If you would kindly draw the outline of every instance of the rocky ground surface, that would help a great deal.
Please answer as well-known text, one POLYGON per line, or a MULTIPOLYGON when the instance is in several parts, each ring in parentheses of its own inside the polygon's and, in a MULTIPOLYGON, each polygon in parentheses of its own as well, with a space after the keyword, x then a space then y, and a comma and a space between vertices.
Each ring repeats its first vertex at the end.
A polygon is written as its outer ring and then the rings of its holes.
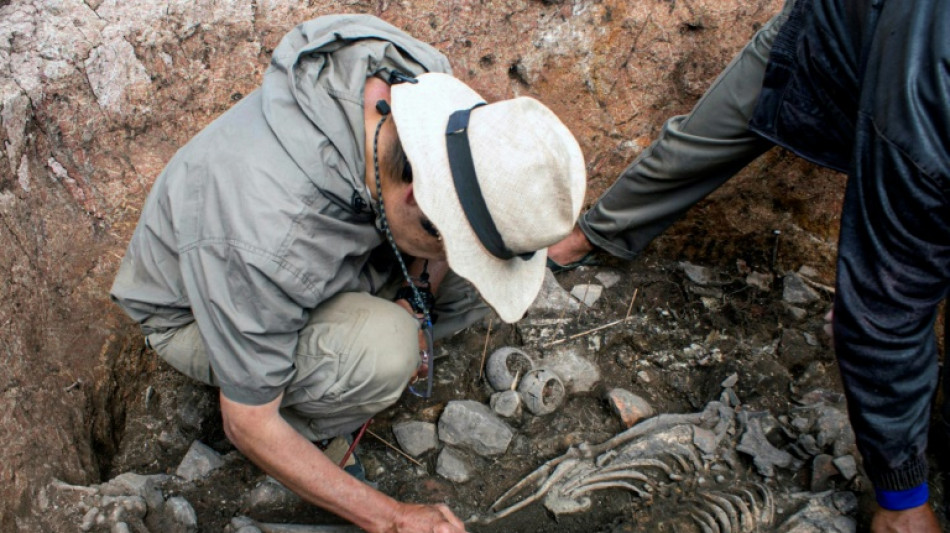
MULTIPOLYGON (((742 262, 725 269, 649 257, 630 264, 613 263, 547 278, 541 294, 523 321, 507 326, 492 318, 440 344, 434 397, 426 401, 406 394, 396 406, 375 418, 357 449, 369 482, 402 500, 447 502, 477 532, 588 532, 707 531, 856 532, 869 503, 869 485, 861 470, 823 319, 831 300, 829 281, 808 264, 788 273, 742 262)), ((89 531, 142 531, 315 532, 356 531, 333 516, 307 505, 247 461, 222 437, 213 390, 190 384, 166 368, 159 368, 131 394, 126 433, 138 436, 122 442, 108 482, 81 487, 54 481, 43 490, 41 508, 52 525, 89 531)))
MULTIPOLYGON (((151 183, 179 146, 256 87, 278 40, 299 21, 331 12, 374 13, 448 54, 457 74, 490 100, 526 94, 548 103, 577 135, 588 162, 589 204, 652 139, 668 116, 687 111, 733 55, 780 5, 781 0, 505 0, 474 2, 451 0, 346 0, 279 2, 268 0, 0 0, 0 270, 0 459, 0 531, 153 530, 234 530, 272 523, 322 523, 329 518, 289 497, 232 449, 221 432, 213 391, 186 382, 144 349, 138 329, 108 301, 108 289, 151 183)), ((846 493, 865 494, 861 475, 850 477, 849 451, 820 431, 822 414, 843 409, 830 351, 821 335, 821 317, 828 305, 843 178, 773 150, 693 210, 637 261, 562 275, 557 279, 574 300, 557 291, 515 327, 486 322, 444 343, 436 399, 425 402, 409 397, 374 421, 359 453, 373 482, 399 498, 448 501, 463 517, 480 517, 479 531, 681 530, 699 523, 684 513, 702 479, 712 498, 734 479, 763 484, 778 503, 772 522, 793 516, 798 492, 830 492, 835 513, 854 518, 846 493), (483 523, 495 500, 521 477, 583 442, 598 446, 636 419, 623 405, 662 414, 703 412, 716 401, 717 426, 707 418, 675 430, 702 436, 699 463, 660 480, 650 468, 650 497, 620 488, 593 491, 591 509, 574 514, 551 510, 540 500, 489 524, 483 523), (563 381, 564 403, 549 414, 516 413, 515 394, 498 395, 482 373, 482 359, 501 347, 515 347, 563 381), (512 432, 503 453, 485 453, 477 443, 445 441, 443 416, 458 411, 489 419, 512 432), (761 437, 794 460, 764 475, 747 449, 768 450, 761 437), (785 302, 785 274, 799 273, 818 301, 785 302), (400 434, 434 436, 440 439, 433 449, 413 448, 400 434), (704 270, 679 266, 685 260, 711 268, 712 281, 692 278, 704 270), (383 443, 410 450, 415 463, 383 443), (827 476, 812 479, 815 462, 827 476)), ((666 429, 650 432, 647 441, 672 438, 666 429)))

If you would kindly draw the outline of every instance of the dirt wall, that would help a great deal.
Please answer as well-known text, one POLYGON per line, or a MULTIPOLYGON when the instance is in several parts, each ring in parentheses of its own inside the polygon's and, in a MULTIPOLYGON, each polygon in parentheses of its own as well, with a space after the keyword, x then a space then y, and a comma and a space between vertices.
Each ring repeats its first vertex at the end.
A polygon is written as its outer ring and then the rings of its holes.
MULTIPOLYGON (((0 279, 0 496, 0 530, 27 523, 44 496, 40 489, 53 477, 81 485, 100 481, 122 436, 128 382, 147 380, 156 363, 144 357, 137 328, 108 301, 108 289, 150 185, 173 153, 201 128, 257 86, 275 44, 296 22, 335 12, 373 13, 442 50, 451 60, 457 75, 491 100, 529 94, 548 104, 577 135, 588 162, 590 203, 649 142, 669 115, 685 112, 738 49, 780 6, 779 0, 589 0, 377 1, 171 0, 0 0, 0 266, 7 274, 0 279)), ((842 179, 778 152, 768 155, 694 211, 656 243, 652 253, 730 262, 749 252, 763 254, 773 250, 774 229, 784 230, 783 254, 814 254, 814 265, 830 273, 842 179)))

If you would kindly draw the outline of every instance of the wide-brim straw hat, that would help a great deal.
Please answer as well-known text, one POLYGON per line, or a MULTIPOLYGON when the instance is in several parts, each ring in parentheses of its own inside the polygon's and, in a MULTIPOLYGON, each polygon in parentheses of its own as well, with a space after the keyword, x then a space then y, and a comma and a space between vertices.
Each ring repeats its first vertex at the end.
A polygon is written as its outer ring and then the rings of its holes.
POLYGON ((504 259, 490 252, 473 228, 457 193, 447 150, 447 125, 452 114, 486 102, 481 96, 455 77, 438 73, 429 73, 418 76, 418 82, 393 85, 391 93, 393 117, 401 143, 413 170, 414 195, 422 211, 441 233, 450 269, 473 284, 487 304, 507 323, 519 320, 537 296, 543 281, 548 246, 560 241, 571 232, 582 207, 586 185, 586 172, 582 152, 575 138, 553 112, 535 99, 520 97, 480 106, 471 111, 467 133, 474 170, 484 203, 502 241, 511 252, 525 255, 504 259))

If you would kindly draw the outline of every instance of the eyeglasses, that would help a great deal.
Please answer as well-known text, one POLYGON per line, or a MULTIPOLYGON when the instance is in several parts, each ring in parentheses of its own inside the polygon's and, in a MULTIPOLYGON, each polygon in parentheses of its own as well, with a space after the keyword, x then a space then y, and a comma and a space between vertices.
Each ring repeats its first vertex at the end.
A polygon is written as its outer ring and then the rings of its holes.
POLYGON ((423 345, 420 350, 421 363, 417 371, 415 380, 409 385, 408 390, 414 395, 423 398, 429 398, 432 394, 434 371, 434 358, 435 352, 433 332, 431 321, 423 317, 420 333, 423 345), (426 376, 425 381, 420 377, 420 373, 426 376))

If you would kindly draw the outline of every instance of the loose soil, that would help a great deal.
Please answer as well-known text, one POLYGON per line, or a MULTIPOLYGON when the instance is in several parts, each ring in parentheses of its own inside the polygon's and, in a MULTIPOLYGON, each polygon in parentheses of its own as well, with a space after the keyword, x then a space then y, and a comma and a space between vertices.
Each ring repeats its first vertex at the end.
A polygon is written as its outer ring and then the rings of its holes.
MULTIPOLYGON (((720 399, 724 379, 737 373, 735 391, 745 410, 766 411, 781 420, 801 405, 802 398, 818 396, 844 410, 839 378, 822 317, 831 305, 832 294, 822 290, 820 301, 808 306, 805 319, 794 319, 782 299, 781 277, 765 292, 746 284, 745 273, 735 266, 712 266, 718 283, 702 288, 686 278, 679 264, 650 254, 634 262, 609 261, 604 265, 559 275, 558 280, 568 290, 577 283, 596 283, 595 274, 612 270, 621 276, 591 309, 545 317, 529 316, 519 324, 505 325, 489 319, 440 344, 434 397, 425 401, 406 394, 396 406, 376 416, 358 450, 370 480, 385 492, 405 501, 445 502, 463 519, 483 513, 502 493, 544 462, 583 442, 600 443, 624 429, 604 398, 606 391, 619 386, 647 399, 658 413, 699 412, 708 402, 720 399), (458 485, 435 475, 436 451, 420 457, 421 468, 389 448, 381 439, 393 444, 392 423, 408 419, 435 422, 448 400, 471 399, 487 403, 492 391, 481 371, 485 354, 503 346, 518 346, 541 363, 555 348, 542 346, 629 316, 631 320, 564 342, 600 369, 601 381, 590 391, 570 394, 562 409, 540 418, 527 414, 509 422, 518 433, 505 455, 476 461, 474 479, 458 485)), ((192 384, 160 364, 128 386, 130 402, 118 454, 112 458, 108 478, 125 471, 173 473, 190 441, 196 437, 226 455, 228 463, 206 480, 178 487, 164 496, 182 495, 197 509, 201 531, 222 531, 234 516, 247 515, 262 522, 329 524, 340 520, 296 499, 267 509, 254 509, 246 495, 265 479, 262 473, 234 450, 221 431, 214 390, 192 384)), ((696 526, 687 518, 690 503, 678 488, 647 503, 625 491, 609 490, 594 493, 591 511, 555 517, 537 503, 493 524, 470 526, 471 532, 576 532, 693 531, 696 526)), ((740 454, 742 461, 727 484, 763 482, 780 494, 809 491, 810 469, 778 470, 775 477, 765 480, 752 467, 750 457, 740 454)), ((856 491, 861 507, 854 517, 865 517, 870 504, 869 485, 862 475, 849 482, 838 476, 832 479, 833 489, 856 491)), ((765 240, 753 251, 755 269, 767 272, 774 244, 765 240)), ((937 502, 944 501, 941 483, 933 483, 937 502)), ((817 279, 817 283, 831 286, 831 279, 817 279)))

